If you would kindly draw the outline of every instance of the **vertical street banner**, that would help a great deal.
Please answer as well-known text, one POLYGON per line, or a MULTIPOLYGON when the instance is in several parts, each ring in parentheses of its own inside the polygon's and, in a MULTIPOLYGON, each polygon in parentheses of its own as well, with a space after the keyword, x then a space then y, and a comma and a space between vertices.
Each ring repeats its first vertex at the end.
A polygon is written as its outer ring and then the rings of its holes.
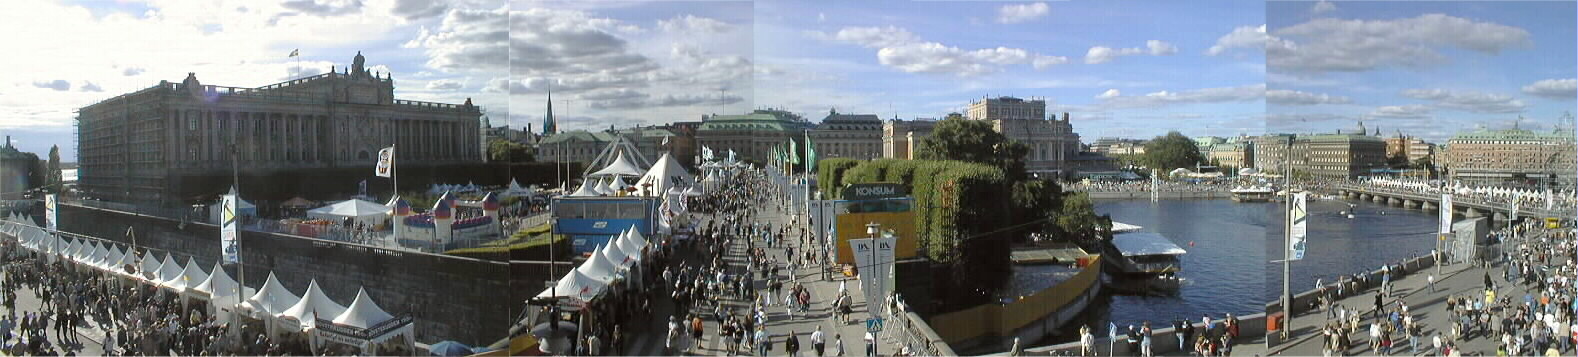
POLYGON ((58 203, 56 194, 47 194, 45 197, 45 210, 46 208, 45 216, 47 221, 47 227, 52 234, 58 231, 58 203))
MULTIPOLYGON (((876 270, 875 261, 876 260, 874 239, 870 238, 862 238, 860 239, 851 239, 849 241, 859 275, 860 283, 867 302, 869 306, 878 306, 872 304, 874 293, 878 288, 875 283, 877 274, 873 273, 876 270)), ((877 316, 877 309, 868 307, 868 311, 873 317, 877 316)))
POLYGON ((876 251, 876 259, 874 273, 876 290, 874 290, 876 299, 868 301, 868 306, 879 306, 874 310, 880 313, 885 312, 887 307, 886 298, 890 293, 892 286, 895 257, 896 238, 891 235, 886 235, 875 239, 876 251))
POLYGON ((221 240, 223 261, 228 264, 240 263, 240 259, 238 242, 237 209, 237 195, 233 194, 223 196, 221 226, 221 240))
POLYGON ((1552 191, 1549 187, 1545 189, 1544 194, 1545 210, 1551 210, 1554 208, 1554 204, 1552 191))
POLYGON ((1307 245, 1307 222, 1308 218, 1307 203, 1308 192, 1305 192, 1294 195, 1289 215, 1289 220, 1290 234, 1287 246, 1290 251, 1288 260, 1301 260, 1304 256, 1307 245))
POLYGON ((1508 222, 1513 222, 1517 220, 1519 216, 1519 209, 1518 202, 1514 200, 1514 201, 1510 202, 1510 214, 1508 222))
POLYGON ((394 146, 380 149, 378 155, 378 161, 375 168, 375 175, 381 177, 391 177, 392 175, 391 171, 394 153, 394 146))
POLYGON ((1452 194, 1442 194, 1440 205, 1438 210, 1440 214, 1439 231, 1442 234, 1446 234, 1451 233, 1451 229, 1453 214, 1452 194))

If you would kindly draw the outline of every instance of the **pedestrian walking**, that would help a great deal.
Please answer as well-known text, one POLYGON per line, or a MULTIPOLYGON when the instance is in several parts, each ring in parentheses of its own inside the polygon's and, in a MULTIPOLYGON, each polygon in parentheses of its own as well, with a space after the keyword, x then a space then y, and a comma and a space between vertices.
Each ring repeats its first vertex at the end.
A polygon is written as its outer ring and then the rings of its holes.
POLYGON ((810 341, 817 356, 822 357, 824 352, 825 345, 824 336, 820 324, 810 336, 810 341))

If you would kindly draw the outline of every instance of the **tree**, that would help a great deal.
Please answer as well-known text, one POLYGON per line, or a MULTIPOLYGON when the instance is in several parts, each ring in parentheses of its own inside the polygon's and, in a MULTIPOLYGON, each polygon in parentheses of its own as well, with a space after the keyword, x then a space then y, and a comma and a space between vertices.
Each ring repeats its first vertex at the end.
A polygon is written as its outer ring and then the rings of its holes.
POLYGON ((1093 244, 1099 236, 1102 220, 1094 212, 1093 204, 1086 193, 1078 192, 1066 195, 1063 199, 1061 212, 1056 221, 1057 225, 1067 236, 1070 240, 1080 243, 1085 246, 1094 246, 1093 244))
POLYGON ((1027 145, 1011 140, 994 130, 990 122, 977 120, 947 119, 938 122, 932 134, 921 141, 920 146, 916 153, 916 158, 922 160, 953 160, 986 164, 1002 168, 1012 181, 1018 181, 1026 176, 1024 157, 1030 151, 1027 145))
POLYGON ((535 161, 531 148, 525 145, 501 138, 491 138, 488 142, 488 156, 490 161, 497 162, 509 162, 513 163, 522 162, 530 162, 535 161))
POLYGON ((61 187, 62 181, 60 165, 60 156, 58 146, 53 144, 48 154, 48 161, 46 167, 46 174, 45 190, 52 193, 57 193, 61 191, 61 187))
POLYGON ((1172 131, 1166 135, 1153 139, 1145 145, 1145 161, 1148 166, 1161 172, 1167 172, 1179 168, 1186 168, 1193 169, 1195 165, 1206 161, 1193 140, 1176 131, 1172 131))

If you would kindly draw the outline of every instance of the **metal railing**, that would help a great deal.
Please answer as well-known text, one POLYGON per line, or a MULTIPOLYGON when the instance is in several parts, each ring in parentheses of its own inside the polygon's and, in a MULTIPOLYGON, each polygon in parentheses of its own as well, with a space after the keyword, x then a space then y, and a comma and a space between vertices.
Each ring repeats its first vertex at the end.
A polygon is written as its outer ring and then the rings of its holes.
MULTIPOLYGON (((1440 194, 1402 189, 1385 188, 1355 184, 1339 184, 1336 188, 1361 193, 1378 194, 1406 199, 1430 202, 1439 204, 1440 194)), ((1509 210, 1511 201, 1505 200, 1490 200, 1468 195, 1461 195, 1453 194, 1453 204, 1459 206, 1470 206, 1474 208, 1494 211, 1509 210)), ((1526 207, 1520 206, 1520 212, 1547 217, 1565 217, 1574 216, 1575 208, 1571 206, 1559 205, 1554 210, 1546 210, 1541 207, 1526 207)))
POLYGON ((885 329, 891 329, 888 335, 897 339, 900 346, 907 347, 912 355, 933 356, 957 356, 950 346, 918 315, 909 309, 908 305, 900 296, 894 296, 894 304, 897 308, 888 312, 888 323, 883 324, 885 329))

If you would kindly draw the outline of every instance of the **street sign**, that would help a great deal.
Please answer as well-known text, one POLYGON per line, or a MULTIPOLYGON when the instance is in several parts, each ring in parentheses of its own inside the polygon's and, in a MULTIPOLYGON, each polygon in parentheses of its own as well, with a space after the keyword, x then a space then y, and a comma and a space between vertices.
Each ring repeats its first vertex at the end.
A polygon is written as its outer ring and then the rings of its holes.
POLYGON ((862 183, 858 184, 851 184, 843 189, 843 200, 865 200, 887 198, 903 197, 908 195, 907 186, 899 183, 862 183))
POLYGON ((883 330, 883 318, 871 318, 866 320, 866 324, 868 332, 874 333, 879 332, 883 330))

